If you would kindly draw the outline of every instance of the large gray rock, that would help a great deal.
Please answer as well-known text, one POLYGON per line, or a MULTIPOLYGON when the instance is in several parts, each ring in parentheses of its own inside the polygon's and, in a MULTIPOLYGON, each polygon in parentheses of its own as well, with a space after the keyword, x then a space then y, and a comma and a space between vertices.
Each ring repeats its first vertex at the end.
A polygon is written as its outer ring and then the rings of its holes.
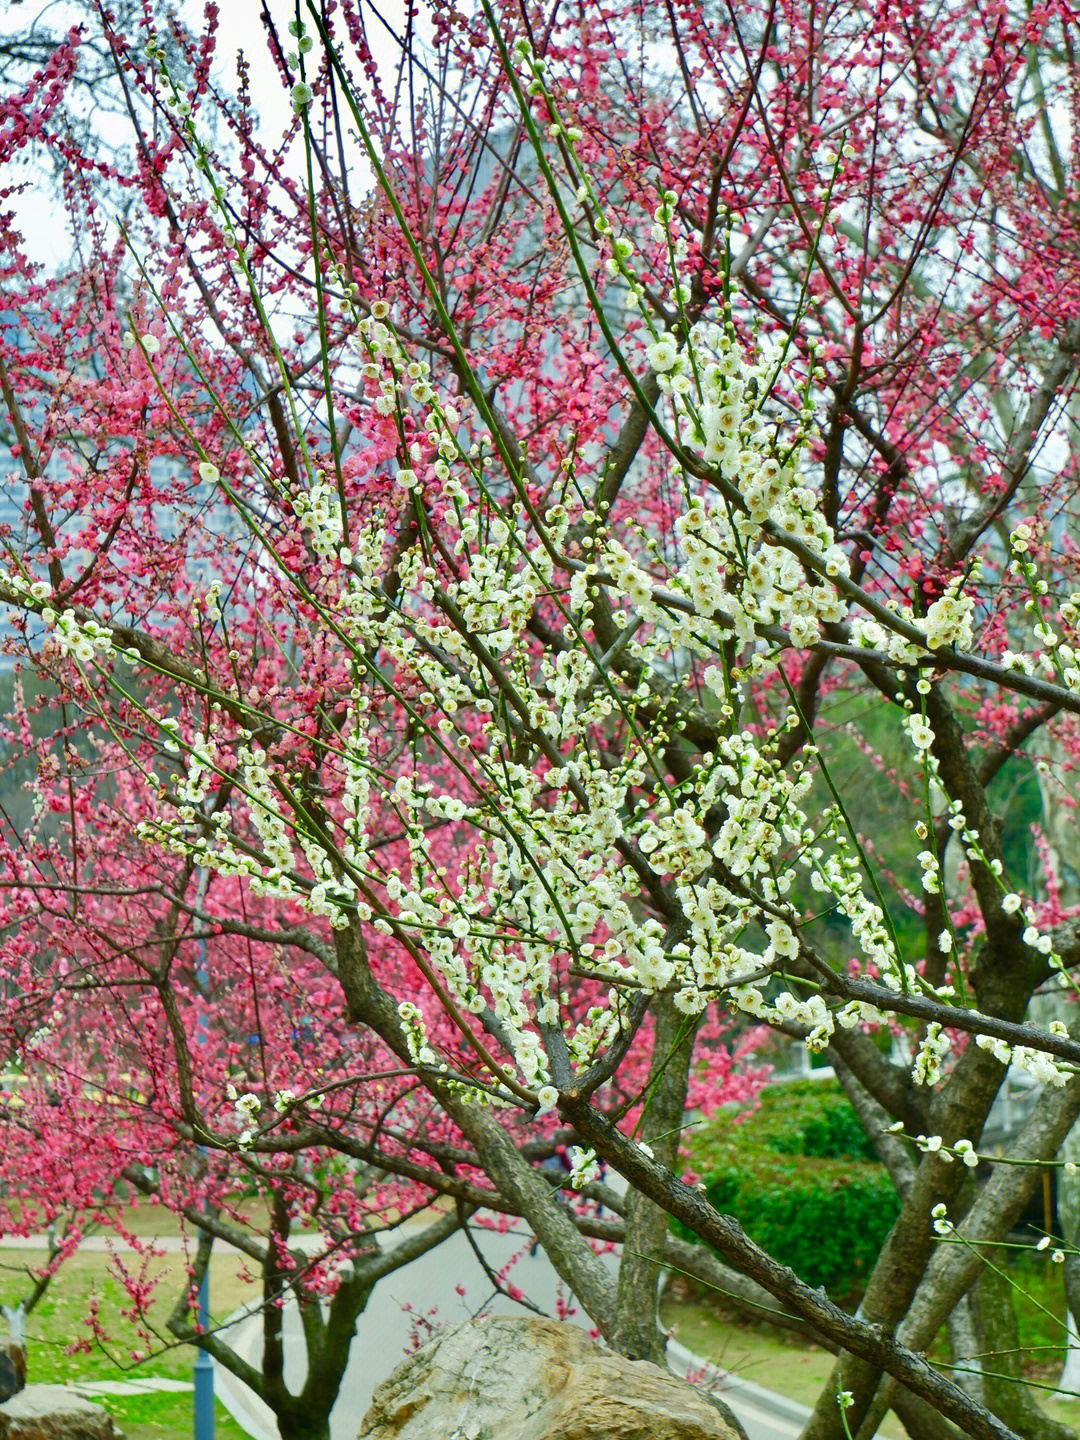
POLYGON ((0 1440, 120 1440, 120 1433, 114 1426, 111 1416, 103 1409, 63 1386, 33 1383, 0 1405, 0 1440))
POLYGON ((442 1329, 375 1390, 357 1440, 746 1440, 734 1417, 664 1369, 648 1362, 631 1361, 603 1348, 578 1327, 539 1318, 495 1318, 442 1329))

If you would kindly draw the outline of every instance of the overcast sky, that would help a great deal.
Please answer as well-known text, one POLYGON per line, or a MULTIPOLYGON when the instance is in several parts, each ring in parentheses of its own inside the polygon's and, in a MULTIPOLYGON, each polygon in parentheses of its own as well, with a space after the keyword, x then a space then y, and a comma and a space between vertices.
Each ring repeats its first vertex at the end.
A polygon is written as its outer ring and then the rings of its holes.
MULTIPOLYGON (((220 0, 215 74, 225 92, 236 93, 236 54, 242 49, 250 68, 251 92, 263 135, 271 139, 281 134, 290 119, 290 102, 269 55, 260 18, 263 0, 220 0)), ((5 203, 14 209, 31 257, 51 268, 63 262, 71 252, 68 219, 56 193, 54 175, 43 167, 32 151, 23 151, 25 159, 12 178, 26 188, 5 203)), ((6 5, 0 2, 0 34, 10 34, 30 27, 36 16, 54 34, 86 20, 88 5, 67 0, 16 0, 6 5)), ((399 51, 391 35, 373 18, 369 23, 369 38, 381 69, 391 74, 399 51)), ((100 127, 107 138, 123 145, 129 140, 129 130, 123 117, 100 112, 100 127)), ((292 0, 268 0, 268 6, 283 39, 290 39, 286 29, 295 12, 292 0)), ((184 22, 195 31, 202 30, 203 0, 184 0, 178 7, 184 22)), ((381 0, 378 11, 395 30, 399 30, 404 16, 404 0, 381 0)))

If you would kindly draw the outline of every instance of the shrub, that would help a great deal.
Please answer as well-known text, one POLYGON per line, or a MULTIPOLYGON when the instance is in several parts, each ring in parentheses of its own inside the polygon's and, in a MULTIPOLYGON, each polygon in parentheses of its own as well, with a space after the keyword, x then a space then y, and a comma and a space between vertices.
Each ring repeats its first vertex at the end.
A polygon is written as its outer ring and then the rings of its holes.
POLYGON ((859 1290, 900 1210, 897 1196, 885 1169, 874 1157, 873 1147, 838 1086, 808 1080, 766 1090, 757 1109, 727 1116, 689 1135, 690 1164, 703 1177, 708 1198, 718 1209, 737 1218, 753 1239, 814 1286, 822 1286, 835 1297, 849 1301, 859 1290))

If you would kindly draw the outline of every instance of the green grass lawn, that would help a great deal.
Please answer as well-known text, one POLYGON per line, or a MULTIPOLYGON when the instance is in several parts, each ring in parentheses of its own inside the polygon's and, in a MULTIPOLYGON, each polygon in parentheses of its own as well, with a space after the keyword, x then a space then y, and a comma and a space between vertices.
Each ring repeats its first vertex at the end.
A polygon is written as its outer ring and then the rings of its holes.
MULTIPOLYGON (((164 1320, 174 1304, 184 1276, 184 1257, 172 1253, 152 1262, 148 1275, 159 1278, 149 1316, 161 1338, 148 1358, 136 1363, 130 1353, 138 1345, 131 1324, 119 1313, 130 1304, 120 1280, 109 1272, 109 1257, 103 1253, 86 1252, 75 1256, 59 1271, 27 1321, 28 1380, 43 1383, 144 1379, 161 1376, 190 1382, 193 1378, 194 1351, 185 1345, 170 1348, 164 1320), (108 1354, 96 1344, 89 1352, 67 1353, 73 1341, 92 1337, 86 1323, 92 1302, 97 1304, 108 1333, 116 1339, 108 1354)), ((187 1391, 150 1393, 136 1396, 93 1396, 94 1401, 109 1410, 128 1440, 190 1440, 193 1423, 193 1395, 187 1391)), ((220 1320, 254 1293, 238 1276, 239 1257, 225 1254, 213 1258, 211 1274, 212 1314, 220 1320)), ((44 1253, 28 1251, 0 1251, 0 1284, 5 1300, 27 1290, 24 1267, 43 1263, 44 1253)), ((245 1433, 218 1402, 216 1410, 218 1440, 243 1440, 245 1433)))
POLYGON ((669 1289, 661 1306, 661 1316, 664 1324, 682 1344, 711 1363, 742 1378, 783 1393, 787 1398, 808 1405, 813 1404, 832 1367, 833 1358, 830 1353, 772 1326, 739 1323, 732 1315, 720 1311, 706 1297, 692 1294, 676 1302, 669 1289))
MULTIPOLYGON (((157 1281, 148 1314, 159 1337, 147 1358, 136 1360, 130 1352, 140 1347, 134 1328, 122 1313, 131 1302, 106 1253, 84 1249, 63 1265, 27 1321, 28 1380, 56 1384, 84 1381, 121 1381, 156 1377, 192 1381, 195 1351, 172 1341, 164 1324, 186 1279, 184 1256, 168 1252, 149 1263, 147 1278, 157 1281), (96 1303, 107 1333, 114 1341, 107 1352, 96 1344, 88 1352, 69 1353, 73 1342, 94 1338, 86 1323, 92 1303, 96 1303)), ((132 1396, 93 1396, 94 1402, 108 1408, 129 1440, 190 1440, 193 1422, 193 1396, 190 1391, 132 1396)), ((211 1266, 211 1318, 219 1322, 241 1306, 258 1298, 258 1287, 241 1277, 246 1258, 229 1252, 215 1252, 211 1266)), ((44 1250, 0 1250, 0 1303, 13 1304, 32 1287, 28 1270, 45 1263, 44 1250)), ((167 1239, 179 1234, 177 1217, 163 1207, 143 1203, 122 1213, 125 1230, 144 1240, 167 1239)), ((218 1440, 241 1440, 245 1433, 219 1403, 216 1408, 218 1440)), ((256 1235, 265 1227, 265 1214, 255 1199, 241 1209, 253 1220, 256 1235)), ((117 1246, 117 1259, 133 1268, 141 1263, 125 1246, 117 1246)))
MULTIPOLYGON (((191 1440, 193 1429, 193 1405, 191 1393, 181 1394, 157 1394, 133 1397, 123 1396, 92 1396, 93 1401, 107 1409, 127 1440, 191 1440)), ((215 1404, 215 1440, 249 1440, 246 1433, 218 1400, 215 1404)))

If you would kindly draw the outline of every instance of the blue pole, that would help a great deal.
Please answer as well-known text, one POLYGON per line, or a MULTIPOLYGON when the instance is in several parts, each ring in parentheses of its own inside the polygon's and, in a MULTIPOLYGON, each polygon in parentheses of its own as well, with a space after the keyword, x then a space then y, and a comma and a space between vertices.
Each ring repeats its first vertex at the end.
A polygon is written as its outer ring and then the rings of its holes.
MULTIPOLYGON (((213 1360, 206 1351, 199 1347, 194 1366, 194 1440, 213 1440, 215 1428, 213 1360)), ((198 1300, 198 1317, 201 1327, 208 1328, 210 1324, 209 1298, 210 1275, 208 1263, 200 1282, 198 1300)))
MULTIPOLYGON (((197 1351, 194 1367, 194 1440, 214 1440, 215 1424, 213 1361, 209 1353, 200 1347, 197 1351)), ((200 1280, 198 1295, 198 1322, 203 1331, 211 1325, 210 1307, 210 1267, 209 1258, 200 1280)), ((204 995, 208 993, 209 979, 207 942, 204 937, 200 943, 200 957, 197 975, 198 985, 204 995)), ((200 878, 197 908, 201 909, 206 891, 209 871, 204 869, 200 878)), ((209 1034, 209 1018, 204 1014, 200 1025, 199 1044, 205 1044, 209 1034)))

